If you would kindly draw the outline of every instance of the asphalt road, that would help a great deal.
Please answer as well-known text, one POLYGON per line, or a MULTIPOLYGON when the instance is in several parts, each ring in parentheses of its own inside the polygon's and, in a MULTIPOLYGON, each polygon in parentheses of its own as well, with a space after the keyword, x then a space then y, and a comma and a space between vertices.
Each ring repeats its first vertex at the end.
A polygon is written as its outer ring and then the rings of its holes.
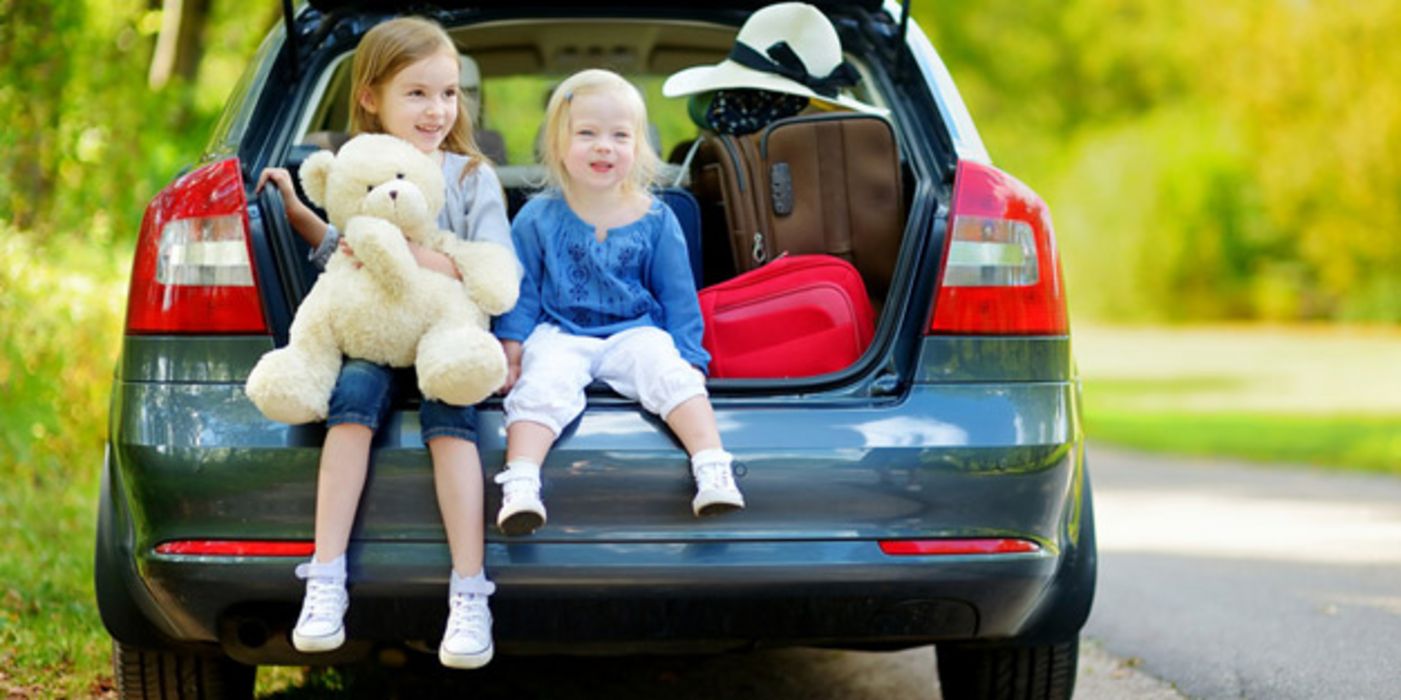
MULTIPOLYGON (((933 648, 925 647, 896 652, 848 652, 808 649, 790 649, 701 657, 504 658, 476 671, 444 671, 426 656, 409 669, 369 668, 348 671, 323 691, 315 683, 264 697, 293 700, 338 696, 417 699, 470 697, 474 700, 719 700, 733 698, 767 700, 940 700, 933 648)), ((1093 641, 1083 643, 1076 692, 1076 700, 1182 700, 1182 696, 1168 685, 1139 671, 1137 660, 1112 657, 1093 641)))
POLYGON ((1095 490, 1100 559, 1098 593, 1086 634, 1100 641, 1109 652, 1136 661, 1136 666, 1194 698, 1401 698, 1401 478, 1327 473, 1306 468, 1263 467, 1223 461, 1146 456, 1092 445, 1089 455, 1095 490))
MULTIPOLYGON (((1082 700, 1213 698, 1283 699, 1401 697, 1401 479, 1145 455, 1092 446, 1089 452, 1096 500, 1100 554, 1099 589, 1082 648, 1076 697, 1082 700)), ((687 700, 725 698, 886 700, 940 698, 931 647, 891 653, 862 653, 799 649, 704 657, 572 658, 499 659, 485 669, 467 674, 441 672, 430 663, 415 674, 379 668, 351 681, 349 689, 380 697, 456 697, 468 686, 474 698, 583 698, 687 700)), ((277 698, 314 697, 296 689, 277 698)))

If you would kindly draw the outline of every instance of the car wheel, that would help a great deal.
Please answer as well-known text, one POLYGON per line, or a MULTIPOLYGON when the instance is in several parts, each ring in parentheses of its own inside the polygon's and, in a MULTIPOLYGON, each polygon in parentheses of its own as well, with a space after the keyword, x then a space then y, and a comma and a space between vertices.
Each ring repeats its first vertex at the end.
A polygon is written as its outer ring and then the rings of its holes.
POLYGON ((227 658, 184 652, 146 650, 113 641, 113 662, 119 696, 124 699, 161 700, 184 698, 198 698, 202 700, 247 699, 253 696, 256 667, 237 663, 227 658))
POLYGON ((1043 645, 937 645, 938 674, 943 696, 948 700, 980 699, 997 700, 1020 700, 1024 699, 1055 700, 1072 698, 1078 659, 1079 635, 1068 641, 1043 645))

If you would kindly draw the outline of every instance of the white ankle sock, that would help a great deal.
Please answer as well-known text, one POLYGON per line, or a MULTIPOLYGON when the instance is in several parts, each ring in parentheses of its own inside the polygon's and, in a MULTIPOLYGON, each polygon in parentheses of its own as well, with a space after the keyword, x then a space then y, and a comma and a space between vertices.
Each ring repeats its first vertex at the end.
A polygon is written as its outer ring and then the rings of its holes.
POLYGON ((450 595, 461 593, 488 595, 494 594, 495 584, 486 578, 484 569, 479 570, 473 577, 463 577, 454 569, 450 576, 450 595))
POLYGON ((538 478, 541 467, 539 463, 523 458, 516 458, 505 463, 505 470, 521 473, 531 473, 538 478))
POLYGON ((693 468, 708 464, 722 464, 727 465, 732 464, 733 456, 722 448, 712 448, 699 451, 690 457, 690 461, 693 468))
POLYGON ((314 578, 330 579, 344 582, 347 576, 346 571, 346 555, 343 553, 335 559, 329 562, 318 562, 314 554, 310 561, 297 566, 295 570, 296 576, 301 579, 314 578))

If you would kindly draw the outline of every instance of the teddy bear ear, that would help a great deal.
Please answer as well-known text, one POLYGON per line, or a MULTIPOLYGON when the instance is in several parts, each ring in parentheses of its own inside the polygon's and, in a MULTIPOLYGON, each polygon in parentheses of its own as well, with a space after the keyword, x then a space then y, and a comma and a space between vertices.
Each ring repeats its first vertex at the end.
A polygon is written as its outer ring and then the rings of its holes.
POLYGON ((335 155, 330 150, 321 150, 306 158, 300 167, 299 175, 304 191, 313 204, 324 209, 328 178, 335 161, 335 155))

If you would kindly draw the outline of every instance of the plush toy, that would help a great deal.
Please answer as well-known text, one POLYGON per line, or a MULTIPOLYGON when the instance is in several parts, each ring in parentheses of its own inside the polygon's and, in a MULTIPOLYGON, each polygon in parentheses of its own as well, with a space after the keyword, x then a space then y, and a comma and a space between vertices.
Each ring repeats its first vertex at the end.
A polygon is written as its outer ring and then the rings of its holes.
POLYGON ((306 195, 325 210, 354 252, 351 257, 337 251, 297 310, 287 347, 268 352, 252 370, 245 388, 250 399, 270 419, 291 424, 324 420, 344 355, 395 367, 415 366, 423 396, 465 406, 482 400, 503 384, 508 366, 500 344, 488 331, 489 317, 511 309, 519 292, 518 266, 511 251, 496 243, 464 241, 436 227, 437 214, 444 204, 445 188, 441 166, 405 141, 383 134, 365 134, 348 141, 336 154, 323 150, 306 159, 299 173, 306 195), (411 253, 407 241, 447 254, 463 279, 459 280, 419 267, 411 253))

